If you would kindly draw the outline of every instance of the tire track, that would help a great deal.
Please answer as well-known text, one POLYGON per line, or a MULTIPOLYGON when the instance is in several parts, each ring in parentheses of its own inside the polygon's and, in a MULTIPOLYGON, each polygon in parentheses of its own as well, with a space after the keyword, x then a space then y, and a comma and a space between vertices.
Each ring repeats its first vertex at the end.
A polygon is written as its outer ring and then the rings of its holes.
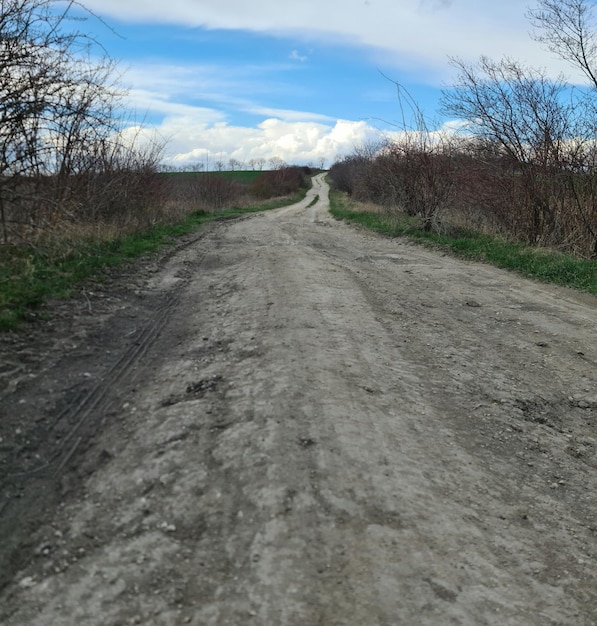
MULTIPOLYGON (((99 431, 105 426, 121 397, 143 373, 145 359, 169 321, 173 311, 178 305, 189 281, 188 271, 183 278, 178 277, 176 284, 167 287, 157 306, 150 307, 149 314, 141 312, 141 329, 129 337, 127 345, 114 356, 111 365, 100 374, 91 388, 79 391, 60 412, 53 416, 50 408, 45 436, 32 448, 16 446, 14 456, 8 464, 11 469, 0 478, 0 534, 6 543, 0 554, 0 590, 12 579, 20 566, 31 554, 30 538, 48 514, 81 479, 81 468, 77 466, 77 456, 85 452, 99 431), (31 456, 36 456, 39 464, 30 468, 25 468, 31 456), (56 437, 66 429, 66 434, 56 437)), ((166 251, 157 262, 161 270, 158 274, 168 273, 173 274, 178 266, 185 263, 180 254, 195 245, 209 233, 217 232, 218 226, 214 225, 213 230, 203 230, 166 251)), ((203 251, 193 257, 193 267, 200 267, 206 255, 203 251)), ((30 416, 27 425, 28 430, 36 429, 36 419, 30 416)), ((58 362, 54 369, 61 369, 62 362, 58 362)), ((108 325, 115 325, 115 315, 108 325)), ((67 389, 61 395, 69 394, 67 389)))
MULTIPOLYGON (((66 436, 62 438, 57 452, 43 465, 23 472, 8 474, 6 480, 20 479, 45 473, 51 473, 52 478, 57 478, 82 441, 82 437, 74 438, 94 413, 106 412, 114 399, 109 395, 117 381, 121 386, 127 384, 127 372, 143 358, 156 339, 167 322, 170 313, 180 300, 180 288, 154 313, 137 338, 120 356, 103 377, 87 392, 81 392, 76 399, 57 416, 56 424, 74 422, 66 436)), ((129 375, 129 383, 136 378, 129 375)))

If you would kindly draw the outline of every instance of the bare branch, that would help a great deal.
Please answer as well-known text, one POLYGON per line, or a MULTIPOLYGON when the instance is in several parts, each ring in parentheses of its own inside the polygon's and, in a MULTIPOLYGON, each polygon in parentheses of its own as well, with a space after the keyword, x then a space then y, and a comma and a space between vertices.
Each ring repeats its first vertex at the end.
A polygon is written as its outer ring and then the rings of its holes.
POLYGON ((584 73, 594 87, 597 88, 597 37, 595 19, 593 11, 594 3, 587 0, 538 0, 537 7, 528 11, 527 16, 535 29, 533 36, 535 40, 545 45, 552 52, 562 59, 568 62, 584 73))

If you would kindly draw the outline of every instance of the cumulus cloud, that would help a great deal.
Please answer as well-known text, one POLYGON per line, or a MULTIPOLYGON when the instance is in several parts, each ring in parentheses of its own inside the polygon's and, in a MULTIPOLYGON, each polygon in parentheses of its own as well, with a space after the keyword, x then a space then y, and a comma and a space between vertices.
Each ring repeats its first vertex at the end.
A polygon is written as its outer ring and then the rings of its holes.
POLYGON ((153 138, 155 131, 162 137, 171 139, 166 145, 164 162, 175 166, 188 165, 199 162, 213 164, 217 161, 227 162, 232 158, 245 163, 253 159, 278 157, 291 164, 302 164, 315 163, 323 159, 330 165, 337 157, 349 154, 358 146, 381 139, 380 130, 362 121, 339 120, 331 124, 312 122, 291 122, 273 118, 266 119, 254 128, 230 125, 225 122, 206 124, 202 121, 187 117, 176 116, 166 118, 156 127, 146 131, 148 136, 153 138))
MULTIPOLYGON (((217 161, 227 162, 232 158, 245 163, 253 159, 279 157, 290 163, 305 164, 322 160, 331 163, 337 155, 348 152, 377 133, 375 129, 363 122, 339 121, 334 118, 314 112, 277 108, 263 105, 259 101, 234 95, 250 91, 241 81, 245 79, 228 76, 225 83, 220 70, 212 66, 153 64, 149 66, 135 65, 126 76, 128 82, 133 85, 128 96, 130 107, 142 118, 147 111, 152 120, 145 131, 133 126, 128 134, 153 143, 158 136, 165 144, 164 163, 176 166, 190 165, 200 162, 209 167, 217 161), (253 127, 230 123, 229 115, 222 109, 223 104, 262 120, 253 127), (189 94, 198 93, 206 107, 189 103, 189 94)), ((259 89, 253 83, 249 89, 259 89)))
MULTIPOLYGON (((231 125, 225 122, 219 122, 209 125, 191 118, 174 117, 165 119, 158 127, 141 131, 135 127, 135 135, 138 139, 145 134, 147 140, 155 141, 156 131, 160 137, 172 137, 166 147, 164 163, 177 167, 202 163, 205 169, 214 169, 217 161, 227 164, 231 158, 246 164, 253 159, 269 159, 276 157, 283 159, 286 163, 303 165, 323 161, 329 166, 338 159, 353 153, 354 149, 394 140, 403 140, 408 133, 417 135, 415 131, 383 131, 364 121, 338 120, 330 124, 311 122, 290 122, 274 118, 266 119, 254 128, 231 125)), ((448 121, 440 128, 430 134, 431 140, 459 134, 463 127, 463 122, 448 121)))

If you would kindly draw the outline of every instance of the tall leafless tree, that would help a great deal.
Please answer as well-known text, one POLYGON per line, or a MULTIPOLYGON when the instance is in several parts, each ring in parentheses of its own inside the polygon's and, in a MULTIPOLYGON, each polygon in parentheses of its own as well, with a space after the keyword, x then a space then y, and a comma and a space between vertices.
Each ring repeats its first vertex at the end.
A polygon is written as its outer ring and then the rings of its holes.
POLYGON ((444 90, 442 98, 442 112, 464 121, 475 136, 494 141, 517 163, 526 164, 559 160, 562 144, 570 135, 574 107, 562 97, 567 85, 562 77, 552 81, 543 71, 525 67, 518 62, 506 58, 498 62, 483 56, 476 65, 457 59, 452 59, 452 64, 458 71, 458 80, 450 89, 444 90))

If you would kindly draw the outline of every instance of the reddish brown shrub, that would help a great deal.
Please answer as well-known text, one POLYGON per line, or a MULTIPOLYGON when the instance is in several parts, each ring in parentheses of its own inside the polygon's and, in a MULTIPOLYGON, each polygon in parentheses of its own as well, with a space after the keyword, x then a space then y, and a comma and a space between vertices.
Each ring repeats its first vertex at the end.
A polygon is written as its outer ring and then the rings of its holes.
POLYGON ((309 172, 308 168, 294 167, 285 167, 279 169, 264 172, 254 180, 250 188, 250 193, 255 196, 262 199, 289 195, 297 193, 300 189, 307 187, 307 176, 309 172))

